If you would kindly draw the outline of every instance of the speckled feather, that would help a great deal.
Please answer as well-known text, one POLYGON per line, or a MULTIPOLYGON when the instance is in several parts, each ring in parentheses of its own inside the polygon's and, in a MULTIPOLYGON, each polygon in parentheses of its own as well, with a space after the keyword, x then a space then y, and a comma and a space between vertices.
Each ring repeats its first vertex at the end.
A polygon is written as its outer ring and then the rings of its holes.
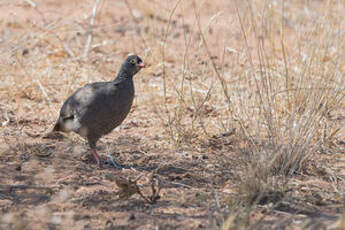
POLYGON ((136 56, 130 56, 123 64, 119 73, 114 81, 106 82, 98 82, 86 85, 78 90, 66 100, 61 109, 59 118, 54 128, 54 131, 62 131, 66 132, 73 131, 88 139, 89 144, 91 148, 95 148, 97 140, 104 135, 108 133, 121 124, 128 114, 131 108, 134 97, 134 89, 133 76, 141 69, 131 65, 130 60, 136 57, 138 63, 142 62, 140 58, 136 56))

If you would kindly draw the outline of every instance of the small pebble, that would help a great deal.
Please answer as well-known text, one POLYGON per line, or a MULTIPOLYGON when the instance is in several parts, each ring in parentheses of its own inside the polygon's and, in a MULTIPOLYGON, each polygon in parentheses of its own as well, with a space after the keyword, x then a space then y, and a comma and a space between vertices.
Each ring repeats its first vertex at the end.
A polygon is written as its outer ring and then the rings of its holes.
POLYGON ((129 219, 130 220, 135 220, 136 218, 134 214, 130 214, 129 219))
POLYGON ((206 155, 202 155, 202 159, 205 160, 210 158, 206 155))

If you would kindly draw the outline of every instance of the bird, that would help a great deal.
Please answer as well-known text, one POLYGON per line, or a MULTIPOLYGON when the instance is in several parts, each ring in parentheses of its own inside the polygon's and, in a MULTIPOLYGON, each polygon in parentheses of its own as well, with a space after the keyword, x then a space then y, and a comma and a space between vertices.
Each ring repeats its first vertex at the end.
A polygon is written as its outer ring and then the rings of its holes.
MULTIPOLYGON (((133 78, 145 65, 142 59, 136 55, 129 55, 123 63, 117 75, 113 81, 103 82, 96 82, 88 84, 76 90, 64 103, 61 108, 60 113, 52 132, 75 132, 87 140, 92 155, 96 161, 99 168, 102 168, 102 163, 96 149, 97 141, 103 136, 109 133, 123 122, 130 111, 135 94, 133 78)), ((114 165, 116 163, 112 160, 114 165)))

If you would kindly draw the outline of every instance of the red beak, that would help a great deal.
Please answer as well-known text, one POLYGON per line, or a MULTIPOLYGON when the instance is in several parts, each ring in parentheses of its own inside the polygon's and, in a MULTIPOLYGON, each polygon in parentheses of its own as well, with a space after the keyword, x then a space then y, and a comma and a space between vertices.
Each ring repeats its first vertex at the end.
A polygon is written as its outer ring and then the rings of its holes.
POLYGON ((145 64, 143 62, 139 64, 139 67, 144 68, 145 68, 145 64))

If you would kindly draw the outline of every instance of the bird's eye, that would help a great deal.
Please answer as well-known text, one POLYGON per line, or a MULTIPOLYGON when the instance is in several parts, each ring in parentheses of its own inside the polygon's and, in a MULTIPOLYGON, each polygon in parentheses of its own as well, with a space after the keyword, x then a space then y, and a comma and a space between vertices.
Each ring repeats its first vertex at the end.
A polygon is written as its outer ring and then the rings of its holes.
POLYGON ((136 59, 133 59, 129 62, 132 64, 136 64, 136 59))

